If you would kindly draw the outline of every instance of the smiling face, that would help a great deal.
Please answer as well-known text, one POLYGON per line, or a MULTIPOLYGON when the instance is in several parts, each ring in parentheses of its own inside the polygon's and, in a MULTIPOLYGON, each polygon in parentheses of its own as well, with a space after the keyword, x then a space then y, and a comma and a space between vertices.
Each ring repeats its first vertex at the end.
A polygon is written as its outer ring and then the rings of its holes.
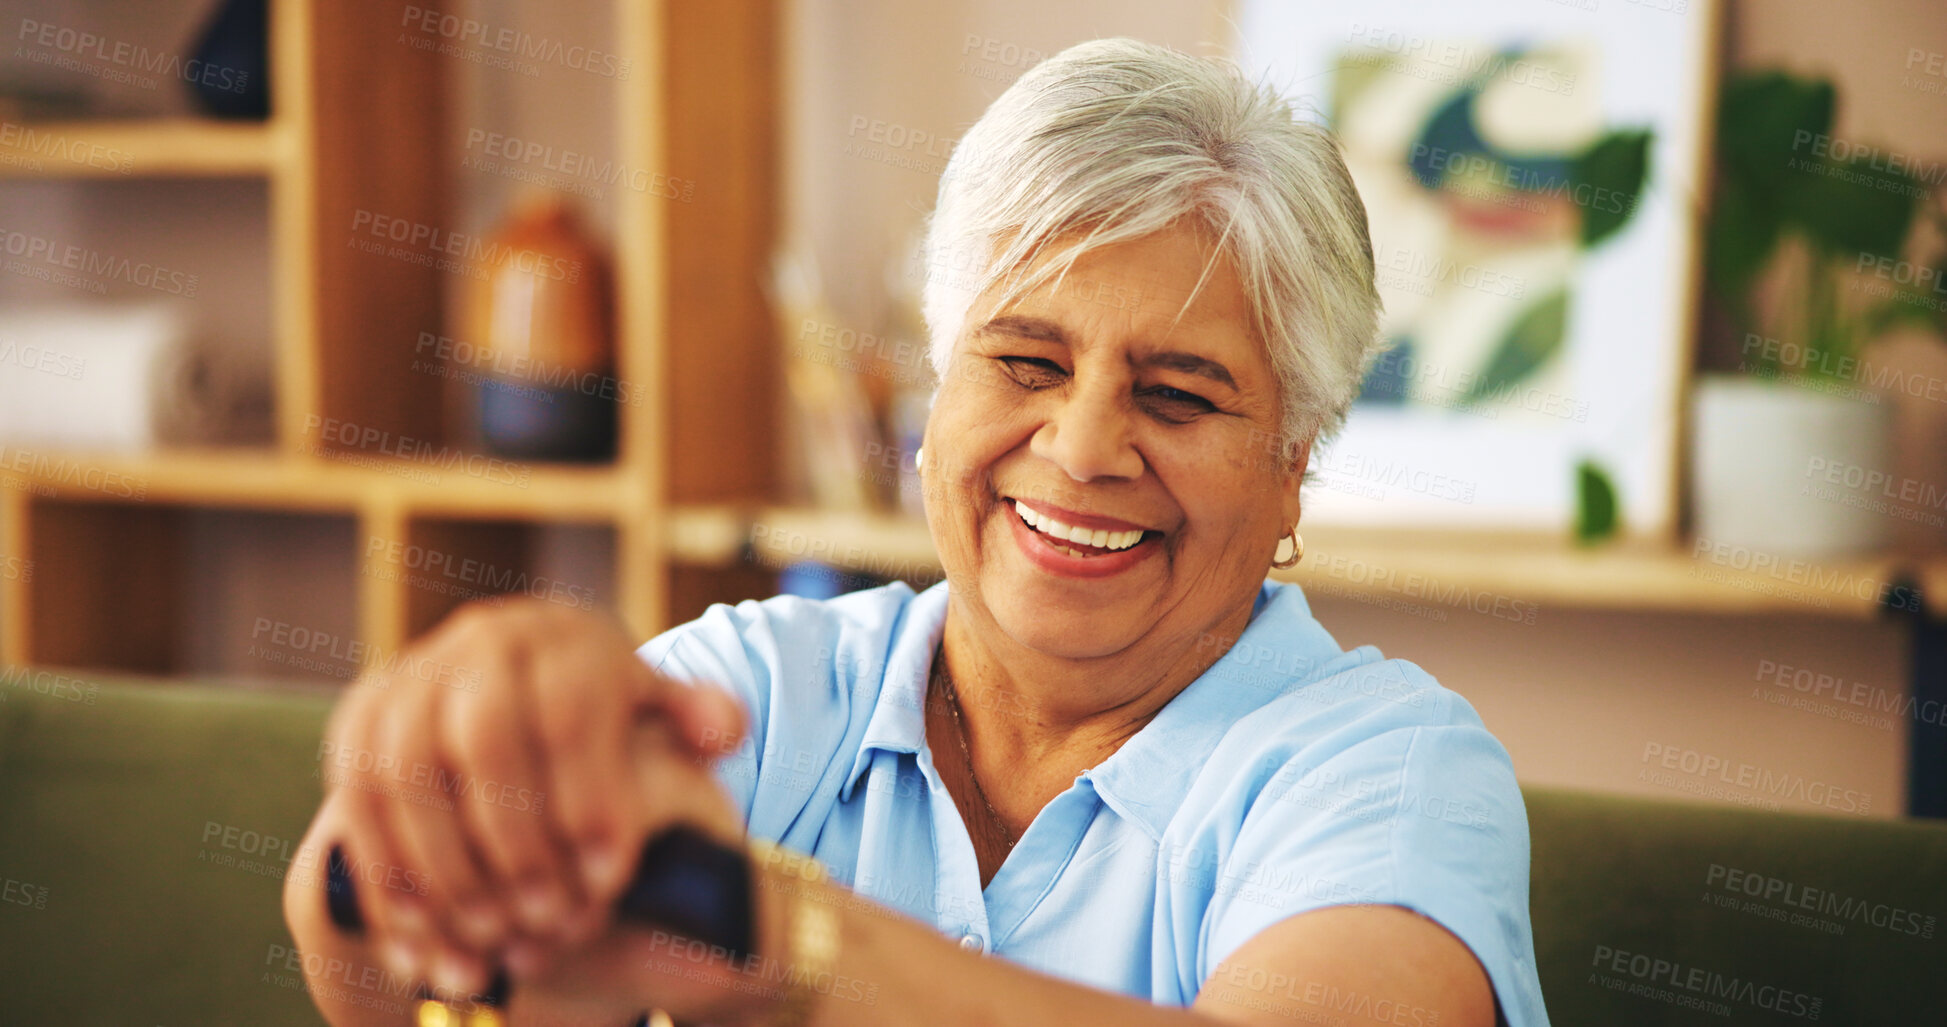
POLYGON ((1306 448, 1286 453, 1276 443, 1282 418, 1276 378, 1229 260, 1216 259, 1193 304, 1183 309, 1212 253, 1201 232, 1180 227, 1089 252, 1072 266, 1061 284, 1047 283, 1006 308, 995 309, 998 288, 974 300, 939 389, 925 435, 926 516, 958 603, 971 604, 972 620, 1044 655, 1080 659, 1193 642, 1204 632, 1239 631, 1283 532, 1295 523, 1306 448))

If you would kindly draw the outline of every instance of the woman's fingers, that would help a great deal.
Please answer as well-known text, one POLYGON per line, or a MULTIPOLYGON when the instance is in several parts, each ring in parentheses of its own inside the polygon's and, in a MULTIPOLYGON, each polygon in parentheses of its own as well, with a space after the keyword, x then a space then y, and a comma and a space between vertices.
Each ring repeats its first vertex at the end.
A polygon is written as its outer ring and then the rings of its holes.
POLYGON ((291 865, 286 876, 283 897, 284 918, 298 949, 284 963, 289 969, 301 971, 310 984, 312 998, 327 1021, 336 1024, 394 1022, 406 1012, 398 992, 368 983, 395 980, 389 967, 375 959, 371 933, 350 934, 333 922, 327 897, 328 853, 347 836, 346 804, 354 792, 334 789, 320 808, 298 849, 304 859, 291 865))
POLYGON ((384 715, 372 722, 373 750, 392 763, 392 772, 383 775, 384 790, 374 796, 384 832, 391 840, 402 863, 425 871, 423 946, 428 975, 443 986, 465 988, 479 959, 470 955, 457 937, 450 913, 459 901, 481 893, 485 885, 467 850, 453 801, 436 786, 441 769, 436 741, 431 732, 441 697, 422 682, 393 680, 386 687, 396 691, 384 715))
POLYGON ((488 882, 470 851, 453 798, 440 788, 446 774, 435 733, 440 705, 449 689, 415 678, 374 672, 360 679, 342 699, 323 753, 322 775, 343 801, 343 846, 367 928, 380 959, 409 979, 430 977, 444 986, 465 987, 484 980, 485 960, 477 944, 468 940, 451 912, 487 893, 488 882))
POLYGON ((718 688, 676 681, 651 668, 631 653, 628 680, 638 716, 663 716, 673 721, 679 729, 679 739, 696 755, 719 755, 732 749, 741 741, 745 730, 745 717, 740 703, 718 688))
POLYGON ((646 721, 636 724, 631 736, 632 768, 642 798, 645 841, 678 823, 689 824, 724 843, 741 843, 745 829, 740 817, 710 770, 707 761, 700 762, 677 740, 675 728, 662 721, 646 721))
MULTIPOLYGON (((598 1016, 609 1010, 661 1007, 682 1019, 704 1022, 741 1022, 741 1016, 726 1016, 750 1005, 749 982, 725 959, 710 955, 708 945, 692 945, 652 926, 616 923, 596 940, 569 948, 529 973, 517 974, 514 1011, 546 1009, 598 1016)), ((645 838, 679 824, 693 826, 722 844, 741 846, 744 828, 734 805, 706 766, 697 763, 675 726, 650 720, 639 725, 631 737, 632 773, 642 784, 645 838)))
MULTIPOLYGON (((550 791, 544 751, 533 735, 536 685, 527 680, 532 660, 522 632, 460 626, 444 640, 450 652, 463 653, 479 674, 480 690, 447 704, 438 727, 443 755, 451 769, 451 784, 470 846, 489 874, 496 924, 543 937, 558 932, 574 904, 560 841, 550 833, 545 815, 550 791)), ((546 697, 546 702, 573 702, 575 696, 546 697)))
MULTIPOLYGON (((345 854, 367 937, 376 945, 375 953, 396 975, 415 980, 424 974, 435 946, 431 933, 431 914, 423 869, 408 877, 387 827, 383 796, 369 775, 355 772, 360 752, 370 752, 369 748, 354 742, 343 742, 328 756, 323 776, 337 788, 345 839, 345 854)), ((346 738, 360 738, 364 722, 355 719, 348 722, 346 738)))
POLYGON ((681 709, 680 720, 685 738, 694 754, 714 761, 734 751, 742 743, 747 728, 746 717, 742 704, 722 689, 705 685, 686 685, 671 683, 671 690, 682 697, 671 704, 681 709))
POLYGON ((642 842, 642 805, 631 769, 629 691, 640 665, 624 647, 538 647, 529 666, 532 719, 546 769, 550 796, 546 815, 572 853, 575 884, 584 901, 570 930, 579 942, 601 927, 603 909, 620 893, 633 866, 631 854, 642 842), (553 701, 565 688, 548 691, 545 702, 539 698, 551 683, 574 683, 575 701, 553 701))
POLYGON ((676 683, 644 666, 620 625, 610 619, 532 603, 467 607, 413 646, 414 656, 475 671, 466 688, 374 674, 346 691, 320 750, 322 775, 331 787, 371 944, 396 973, 458 991, 478 990, 494 964, 537 963, 598 936, 648 837, 679 821, 702 822, 717 836, 734 842, 743 826, 725 796, 698 804, 715 786, 708 763, 737 748, 745 730, 742 707, 721 690, 676 683))

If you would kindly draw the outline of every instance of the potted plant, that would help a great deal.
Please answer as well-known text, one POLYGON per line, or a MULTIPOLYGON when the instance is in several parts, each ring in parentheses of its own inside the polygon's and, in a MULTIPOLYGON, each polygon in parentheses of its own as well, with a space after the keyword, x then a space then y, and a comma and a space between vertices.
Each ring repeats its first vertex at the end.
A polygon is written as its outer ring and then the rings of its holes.
POLYGON ((1911 159, 1831 135, 1836 96, 1831 82, 1767 70, 1734 77, 1723 91, 1718 119, 1716 196, 1707 232, 1707 283, 1737 338, 1741 374, 1700 376, 1693 395, 1692 479, 1697 536, 1771 552, 1818 556, 1874 549, 1884 544, 1890 521, 1867 488, 1871 475, 1890 472, 1887 369, 1874 366, 1866 345, 1898 322, 1920 320, 1939 328, 1947 301, 1947 256, 1928 263, 1905 260, 1909 237, 1925 209, 1936 222, 1947 219, 1912 172, 1911 159))

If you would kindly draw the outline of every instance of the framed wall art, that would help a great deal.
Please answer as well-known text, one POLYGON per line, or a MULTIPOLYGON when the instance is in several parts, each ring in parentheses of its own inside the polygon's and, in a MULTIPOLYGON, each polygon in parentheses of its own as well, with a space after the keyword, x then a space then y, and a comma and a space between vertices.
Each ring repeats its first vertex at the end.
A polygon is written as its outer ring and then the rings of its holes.
POLYGON ((1374 525, 1548 530, 1568 526, 1576 513, 1578 468, 1591 464, 1614 486, 1622 529, 1630 534, 1668 534, 1675 521, 1680 399, 1691 350, 1709 111, 1714 90, 1715 5, 1694 0, 1596 3, 1457 0, 1437 5, 1389 0, 1335 7, 1270 0, 1247 0, 1237 9, 1237 55, 1248 71, 1274 84, 1337 133, 1368 210, 1388 348, 1373 366, 1342 435, 1315 452, 1306 519, 1374 525))

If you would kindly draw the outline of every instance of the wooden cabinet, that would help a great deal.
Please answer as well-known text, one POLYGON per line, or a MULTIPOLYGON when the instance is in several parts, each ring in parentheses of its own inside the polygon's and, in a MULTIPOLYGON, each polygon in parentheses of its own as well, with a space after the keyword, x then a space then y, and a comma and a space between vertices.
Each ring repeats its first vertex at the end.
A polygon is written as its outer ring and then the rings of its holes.
MULTIPOLYGON (((221 671, 249 646, 283 593, 320 600, 305 624, 270 619, 289 654, 241 669, 344 677, 304 656, 313 643, 345 667, 395 649, 471 595, 509 590, 615 610, 640 637, 700 611, 707 602, 765 589, 748 568, 704 574, 678 567, 666 539, 673 509, 690 504, 755 504, 771 496, 777 383, 773 322, 759 284, 773 246, 777 148, 777 13, 772 2, 613 2, 611 37, 595 40, 627 75, 611 75, 617 163, 690 189, 615 188, 601 233, 612 241, 617 285, 619 414, 617 458, 596 466, 490 460, 450 434, 452 385, 426 368, 421 333, 446 333, 457 277, 413 249, 369 244, 372 218, 448 231, 457 172, 439 146, 452 130, 455 71, 485 52, 466 39, 401 26, 407 4, 272 0, 273 117, 260 124, 185 119, 39 124, 25 127, 127 155, 113 172, 71 162, 0 160, 0 192, 31 179, 117 178, 114 188, 141 188, 163 179, 257 180, 266 183, 275 440, 268 446, 115 456, 0 447, 0 649, 4 661, 168 673, 221 671), (247 533, 269 561, 244 585, 207 574, 208 539, 247 533), (188 601, 241 607, 225 639, 191 643, 188 601), (545 572, 563 549, 579 570, 571 583, 545 572), (257 598, 250 603, 202 593, 228 588, 257 598)), ((559 40, 536 40, 528 61, 572 61, 559 40)))

